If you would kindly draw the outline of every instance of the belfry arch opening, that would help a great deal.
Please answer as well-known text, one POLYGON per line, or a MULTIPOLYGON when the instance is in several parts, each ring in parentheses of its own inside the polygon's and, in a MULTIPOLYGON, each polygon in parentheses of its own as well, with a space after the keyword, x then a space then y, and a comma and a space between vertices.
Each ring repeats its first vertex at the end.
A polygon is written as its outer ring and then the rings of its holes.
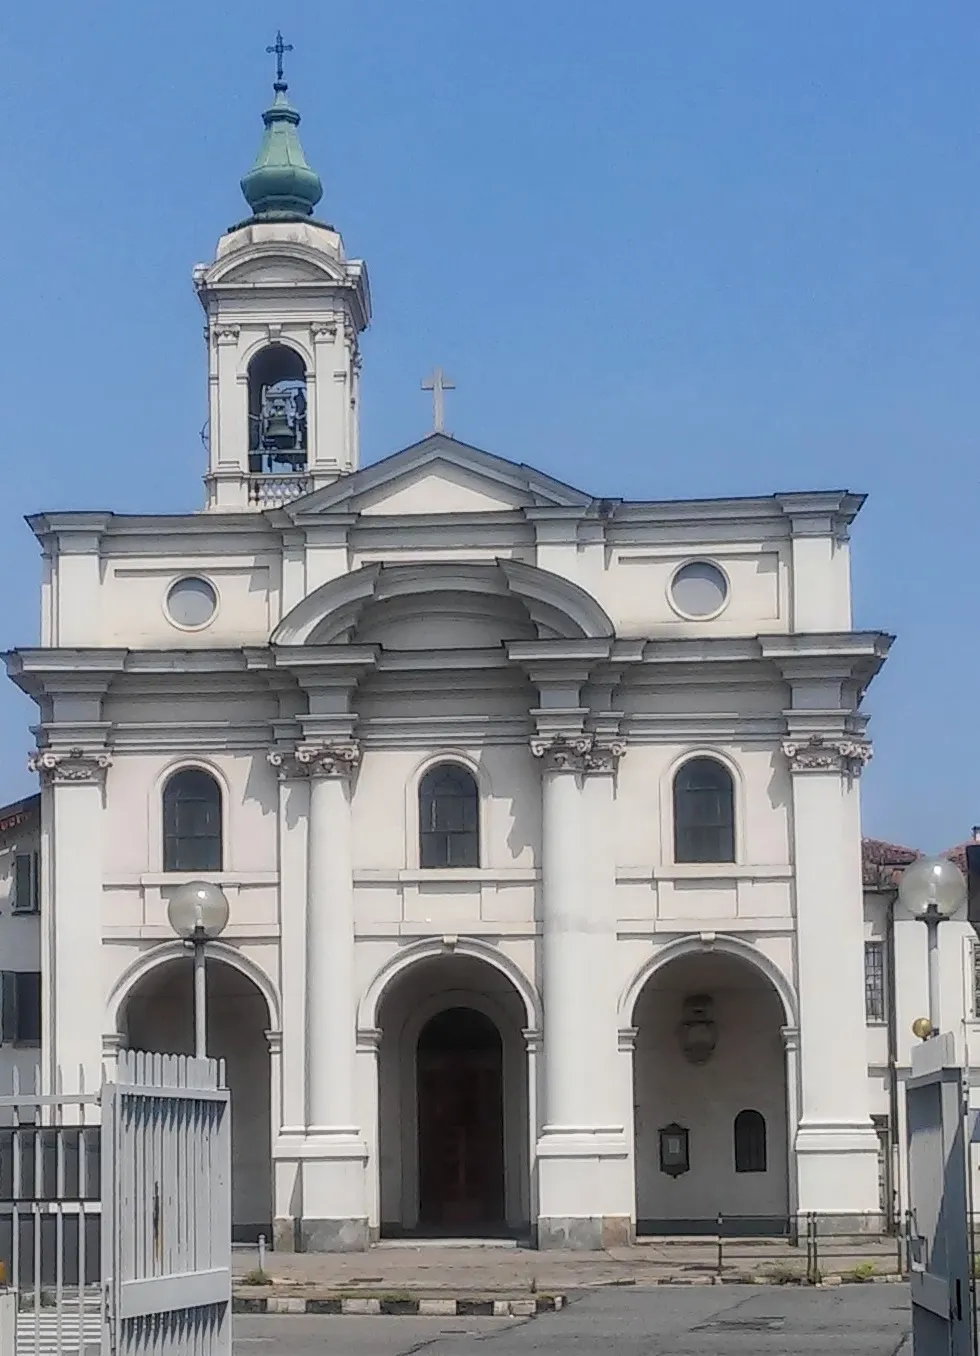
POLYGON ((530 1226, 529 1145, 529 1107, 524 1003, 510 981, 492 965, 472 957, 448 956, 422 959, 392 980, 380 1004, 379 1105, 381 1231, 383 1236, 474 1237, 527 1236, 530 1226))
POLYGON ((708 949, 678 956, 653 972, 638 996, 633 1013, 636 1205, 638 1235, 716 1233, 719 1214, 741 1234, 779 1234, 787 1231, 790 1212, 790 1130, 788 1126, 786 1058, 782 1032, 787 1021, 781 996, 761 969, 737 955, 708 949))
MULTIPOLYGON (((232 1170, 232 1236, 234 1242, 256 1242, 260 1234, 272 1237, 271 1091, 270 1052, 266 1036, 271 1020, 265 999, 253 981, 234 966, 213 957, 207 959, 207 1054, 225 1061, 227 1082, 231 1096, 232 1170)), ((128 1048, 159 1053, 194 1054, 193 962, 189 956, 163 962, 140 979, 128 995, 119 1016, 120 1034, 128 1048)))
POLYGON ((306 469, 308 458, 307 375, 304 361, 294 350, 282 344, 270 344, 254 355, 248 367, 248 402, 249 468, 251 472, 277 474, 299 472, 306 469))

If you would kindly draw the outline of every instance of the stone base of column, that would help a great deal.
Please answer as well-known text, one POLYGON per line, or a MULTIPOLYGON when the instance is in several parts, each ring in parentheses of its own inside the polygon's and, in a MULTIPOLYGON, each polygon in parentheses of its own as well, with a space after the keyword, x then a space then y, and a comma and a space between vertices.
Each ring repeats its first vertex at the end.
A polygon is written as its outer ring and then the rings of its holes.
POLYGON ((601 1251, 609 1248, 630 1246, 634 1240, 633 1223, 630 1216, 597 1216, 593 1217, 539 1217, 536 1226, 536 1242, 539 1250, 601 1251))
POLYGON ((309 1128, 299 1156, 302 1163, 302 1211, 298 1229, 299 1250, 312 1252, 357 1251, 367 1248, 370 1242, 366 1197, 366 1179, 367 1145, 354 1128, 331 1129, 309 1128))
POLYGON ((300 1222, 299 1232, 300 1250, 309 1253, 355 1252, 367 1250, 371 1241, 367 1218, 338 1218, 318 1219, 304 1217, 300 1222))
POLYGON ((879 1181, 879 1140, 870 1122, 834 1123, 809 1123, 802 1121, 798 1128, 795 1143, 798 1189, 798 1211, 801 1216, 811 1212, 821 1216, 848 1218, 854 1220, 880 1218, 879 1181))
POLYGON ((537 1246, 542 1249, 600 1250, 607 1247, 628 1245, 632 1239, 633 1183, 628 1141, 623 1127, 546 1126, 537 1146, 538 1194, 537 1246))
POLYGON ((278 1216, 273 1219, 272 1226, 272 1246, 274 1251, 290 1253, 298 1251, 298 1220, 288 1216, 278 1216))

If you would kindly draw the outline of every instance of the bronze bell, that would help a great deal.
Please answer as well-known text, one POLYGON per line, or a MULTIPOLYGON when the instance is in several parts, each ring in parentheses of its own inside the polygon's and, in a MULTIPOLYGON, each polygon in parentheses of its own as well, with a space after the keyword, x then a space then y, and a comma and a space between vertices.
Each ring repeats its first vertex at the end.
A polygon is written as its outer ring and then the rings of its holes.
POLYGON ((295 447, 297 443, 297 422, 295 417, 294 404, 291 393, 277 393, 264 390, 260 418, 261 440, 263 446, 268 448, 287 449, 295 447))

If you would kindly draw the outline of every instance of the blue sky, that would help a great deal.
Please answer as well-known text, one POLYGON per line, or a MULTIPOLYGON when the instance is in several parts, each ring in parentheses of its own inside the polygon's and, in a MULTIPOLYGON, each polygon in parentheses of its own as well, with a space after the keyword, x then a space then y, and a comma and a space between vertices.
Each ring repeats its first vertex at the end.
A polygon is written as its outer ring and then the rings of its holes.
MULTIPOLYGON (((0 281, 5 447, 0 560, 7 582, 3 645, 36 641, 38 559, 22 514, 47 507, 176 512, 200 507, 206 362, 190 269, 244 211, 237 184, 256 151, 273 68, 264 50, 279 25, 295 47, 287 69, 308 156, 326 183, 321 213, 369 263, 376 315, 365 345, 363 448, 371 461, 426 433, 429 408, 418 381, 438 361, 457 381, 447 421, 457 436, 600 493, 653 499, 837 486, 870 494, 853 539, 857 623, 898 633, 892 656, 868 697, 877 754, 865 782, 865 831, 935 850, 965 836, 980 813, 980 766, 973 710, 979 646, 974 623, 978 522, 980 147, 977 130, 980 9, 975 0, 809 0, 607 0, 367 0, 342 8, 301 0, 40 1, 7 8, 0 24, 4 69, 0 281)), ((31 703, 6 687, 0 694, 0 797, 26 793, 31 703)))

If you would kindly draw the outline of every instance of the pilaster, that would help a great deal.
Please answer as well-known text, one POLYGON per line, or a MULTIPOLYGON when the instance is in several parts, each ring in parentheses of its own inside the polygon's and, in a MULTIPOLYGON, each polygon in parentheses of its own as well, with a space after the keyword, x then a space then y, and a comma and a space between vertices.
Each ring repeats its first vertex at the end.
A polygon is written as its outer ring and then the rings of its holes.
MULTIPOLYGON (((874 1220, 879 1212, 877 1170, 878 1145, 869 1112, 863 981, 863 902, 860 866, 860 825, 854 813, 854 782, 871 755, 871 744, 861 736, 809 735, 788 737, 781 746, 791 772, 796 899, 797 961, 800 1018, 800 1103, 795 1144, 799 1211, 874 1220)), ((787 1045, 787 1066, 793 1048, 787 1045)))
POLYGON ((580 722, 577 709, 535 711, 540 732, 531 740, 531 750, 542 766, 542 817, 543 967, 545 1019, 543 1061, 544 1124, 536 1146, 538 1166, 538 1246, 595 1249, 630 1241, 632 1189, 627 1132, 628 1112, 618 1074, 616 1031, 609 1017, 616 1007, 611 981, 615 973, 615 870, 612 823, 613 780, 626 743, 615 737, 601 741, 580 722))
POLYGON ((42 942, 42 1078, 45 1093, 59 1087, 68 1094, 99 1088, 103 1053, 103 1016, 105 996, 102 988, 103 796, 106 777, 112 760, 107 750, 95 747, 43 748, 30 755, 28 767, 40 777, 42 792, 42 821, 50 836, 51 906, 42 942))
POLYGON ((302 1216, 299 1226, 299 1245, 306 1251, 344 1251, 365 1248, 369 1240, 366 1182, 367 1147, 359 1128, 355 1083, 356 1065, 353 872, 351 850, 351 795, 361 753, 354 739, 303 739, 292 750, 276 749, 269 756, 286 781, 303 778, 308 782, 308 811, 305 926, 306 940, 305 1007, 306 1099, 303 1134, 281 1136, 281 1159, 302 1161, 302 1216))

